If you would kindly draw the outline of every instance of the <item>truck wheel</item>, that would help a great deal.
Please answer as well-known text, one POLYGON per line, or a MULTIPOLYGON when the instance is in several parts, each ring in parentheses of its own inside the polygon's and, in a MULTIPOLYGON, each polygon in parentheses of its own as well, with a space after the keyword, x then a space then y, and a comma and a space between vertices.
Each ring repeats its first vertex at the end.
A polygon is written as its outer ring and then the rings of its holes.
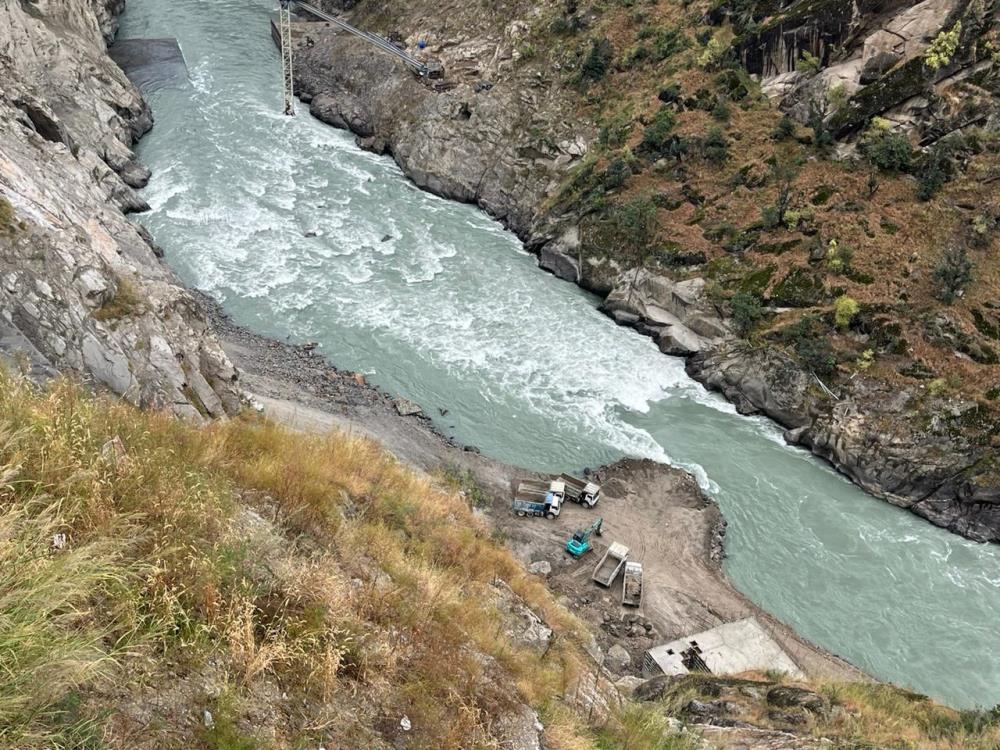
POLYGON ((554 519, 556 518, 556 514, 549 512, 551 513, 546 514, 546 517, 550 520, 554 519))
POLYGON ((517 511, 516 514, 520 517, 525 517, 526 513, 523 511, 517 511))

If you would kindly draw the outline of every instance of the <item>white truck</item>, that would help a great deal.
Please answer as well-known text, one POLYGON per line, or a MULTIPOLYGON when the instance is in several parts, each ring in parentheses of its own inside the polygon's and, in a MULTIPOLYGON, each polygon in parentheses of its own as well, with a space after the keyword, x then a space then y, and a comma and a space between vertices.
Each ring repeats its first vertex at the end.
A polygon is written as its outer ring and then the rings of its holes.
POLYGON ((627 562, 625 566, 623 580, 622 602, 623 606, 639 607, 642 601, 643 585, 642 579, 643 575, 643 567, 641 562, 627 562))
POLYGON ((582 480, 564 473, 559 475, 556 479, 565 483, 566 493, 566 498, 584 506, 588 508, 593 508, 598 502, 600 498, 601 486, 593 482, 582 480))
POLYGON ((609 547, 595 568, 592 578, 601 586, 610 587, 624 567, 629 554, 629 547, 615 541, 609 547))
POLYGON ((566 493, 565 484, 561 481, 556 480, 548 482, 544 481, 525 480, 519 483, 518 487, 513 500, 513 511, 519 516, 544 516, 552 520, 559 515, 566 493))

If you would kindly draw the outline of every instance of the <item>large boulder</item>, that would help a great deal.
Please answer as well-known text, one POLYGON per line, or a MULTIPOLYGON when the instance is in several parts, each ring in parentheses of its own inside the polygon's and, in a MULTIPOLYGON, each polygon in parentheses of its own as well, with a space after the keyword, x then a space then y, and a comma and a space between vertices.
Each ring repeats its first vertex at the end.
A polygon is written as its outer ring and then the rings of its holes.
POLYGON ((604 658, 604 666, 612 672, 618 674, 624 673, 630 668, 632 660, 628 651, 622 646, 618 644, 614 644, 610 648, 604 658))
POLYGON ((705 280, 699 277, 680 281, 676 281, 642 268, 637 274, 634 269, 620 273, 613 288, 602 304, 601 309, 612 316, 621 324, 629 323, 656 336, 659 346, 665 353, 686 356, 712 347, 719 341, 729 336, 728 326, 705 294, 705 280))

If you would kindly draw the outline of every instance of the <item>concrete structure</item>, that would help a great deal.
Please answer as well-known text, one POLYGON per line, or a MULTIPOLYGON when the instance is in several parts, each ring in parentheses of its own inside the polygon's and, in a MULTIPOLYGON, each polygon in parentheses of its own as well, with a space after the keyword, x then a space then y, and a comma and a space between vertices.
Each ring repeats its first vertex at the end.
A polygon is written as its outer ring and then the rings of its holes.
POLYGON ((773 670, 783 672, 797 678, 805 677, 801 671, 779 645, 764 629, 756 619, 752 617, 730 623, 647 650, 643 662, 643 675, 654 676, 658 674, 677 675, 695 671, 708 671, 715 674, 733 674, 753 670, 773 670))
POLYGON ((187 68, 182 52, 176 39, 122 39, 115 42, 109 49, 109 54, 132 82, 145 95, 165 87, 184 85, 189 81, 187 68))

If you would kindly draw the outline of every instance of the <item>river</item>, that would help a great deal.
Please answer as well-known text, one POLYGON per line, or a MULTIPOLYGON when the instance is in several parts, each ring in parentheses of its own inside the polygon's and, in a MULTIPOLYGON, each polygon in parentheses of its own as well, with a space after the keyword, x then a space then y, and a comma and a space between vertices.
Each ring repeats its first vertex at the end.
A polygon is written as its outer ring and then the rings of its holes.
POLYGON ((359 151, 351 136, 314 121, 303 109, 295 119, 281 116, 280 64, 266 25, 273 5, 267 0, 129 0, 120 37, 178 37, 190 69, 190 84, 162 88, 149 96, 157 126, 140 144, 139 154, 155 174, 144 195, 153 209, 140 217, 184 281, 217 297, 238 322, 275 337, 318 341, 334 364, 366 373, 371 381, 422 405, 442 430, 496 458, 541 470, 576 470, 630 455, 651 457, 688 468, 718 501, 728 521, 726 572, 739 589, 807 637, 871 673, 962 707, 1000 703, 1000 649, 995 648, 1000 599, 1000 547, 973 544, 866 495, 815 458, 783 444, 777 427, 764 420, 739 417, 730 405, 686 377, 681 360, 663 356, 651 341, 616 325, 596 310, 597 299, 540 271, 515 237, 473 207, 442 201, 411 186, 391 160, 359 151))

